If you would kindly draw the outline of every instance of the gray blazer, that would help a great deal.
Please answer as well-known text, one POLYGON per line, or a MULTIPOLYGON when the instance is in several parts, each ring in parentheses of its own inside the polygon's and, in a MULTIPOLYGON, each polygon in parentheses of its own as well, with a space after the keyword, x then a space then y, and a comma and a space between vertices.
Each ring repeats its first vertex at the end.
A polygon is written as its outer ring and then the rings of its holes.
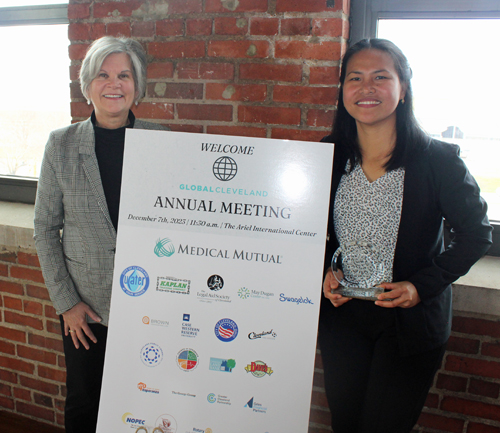
MULTIPOLYGON (((102 319, 102 324, 108 325, 116 239, 116 233, 109 215, 95 151, 95 137, 92 122, 88 120, 51 132, 45 151, 38 184, 34 224, 35 232, 34 239, 46 286, 57 313, 61 314, 70 309, 80 301, 87 303, 102 319)), ((158 130, 165 128, 157 124, 136 120, 133 128, 158 130)))

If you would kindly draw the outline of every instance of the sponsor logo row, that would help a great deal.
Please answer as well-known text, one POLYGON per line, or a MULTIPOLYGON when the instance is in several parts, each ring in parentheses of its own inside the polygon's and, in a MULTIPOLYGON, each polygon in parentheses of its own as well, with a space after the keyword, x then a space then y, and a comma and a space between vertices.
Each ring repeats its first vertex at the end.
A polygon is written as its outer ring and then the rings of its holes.
MULTIPOLYGON (((128 266, 122 273, 120 277, 120 285, 124 293, 132 297, 137 297, 143 295, 148 289, 151 283, 149 275, 146 270, 138 266, 128 266)), ((224 290, 224 279, 219 275, 214 274, 207 279, 206 288, 197 291, 196 296, 199 301, 208 303, 217 302, 231 303, 233 297, 224 290)), ((171 276, 158 276, 156 279, 156 292, 172 293, 184 295, 190 295, 191 291, 191 280, 187 279, 183 279, 171 276)), ((242 300, 246 300, 250 298, 265 300, 271 300, 275 298, 275 294, 269 291, 250 289, 246 287, 240 287, 237 292, 237 297, 242 300)), ((298 305, 311 305, 315 303, 308 297, 294 297, 288 296, 284 293, 280 293, 277 299, 282 303, 290 303, 298 305)))
MULTIPOLYGON (((127 412, 122 415, 122 422, 134 429, 137 433, 141 432, 150 433, 178 433, 178 423, 175 417, 166 413, 161 415, 152 423, 146 419, 135 416, 131 412, 127 412)), ((266 414, 269 408, 253 396, 245 403, 240 403, 243 408, 258 414, 266 414)), ((234 405, 229 396, 212 393, 207 395, 206 399, 209 404, 219 404, 227 406, 234 405)), ((184 433, 217 433, 211 428, 203 428, 193 427, 189 430, 184 433)))
MULTIPOLYGON (((143 364, 149 367, 156 367, 161 364, 164 358, 164 353, 162 349, 158 344, 151 342, 143 346, 140 351, 140 356, 143 364)), ((200 357, 194 349, 190 348, 184 348, 179 350, 176 356, 176 362, 178 367, 185 372, 190 372, 196 369, 200 363, 200 357)), ((264 362, 260 360, 255 360, 247 363, 242 367, 247 373, 251 373, 254 377, 261 378, 267 376, 271 376, 274 372, 272 368, 264 362)), ((208 370, 228 373, 232 373, 236 366, 236 360, 222 358, 210 357, 208 370)), ((156 393, 160 392, 157 390, 147 388, 143 383, 145 392, 156 393)))
MULTIPOLYGON (((234 320, 227 318, 223 318, 216 322, 213 331, 215 337, 224 342, 230 342, 236 339, 240 332, 240 330, 237 324, 234 320)), ((184 313, 182 316, 182 322, 180 328, 180 335, 183 337, 192 338, 196 338, 202 329, 192 322, 191 318, 191 314, 184 313)), ((277 333, 272 329, 259 332, 253 331, 246 334, 249 340, 275 340, 277 337, 277 333)), ((144 316, 142 319, 142 324, 150 326, 158 326, 167 328, 170 327, 170 321, 166 320, 161 320, 144 316)))

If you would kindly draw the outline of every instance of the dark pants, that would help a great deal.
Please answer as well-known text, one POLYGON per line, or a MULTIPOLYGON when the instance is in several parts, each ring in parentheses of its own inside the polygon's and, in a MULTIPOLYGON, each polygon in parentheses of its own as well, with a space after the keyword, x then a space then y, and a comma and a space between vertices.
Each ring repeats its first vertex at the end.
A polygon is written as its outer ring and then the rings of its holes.
POLYGON ((90 350, 85 349, 81 343, 80 348, 76 349, 70 336, 64 336, 64 324, 61 316, 61 324, 63 332, 63 340, 67 373, 66 385, 67 391, 65 406, 65 423, 66 433, 94 433, 96 429, 101 387, 107 336, 107 327, 97 324, 88 324, 98 340, 95 344, 88 339, 90 350))
POLYGON ((395 314, 393 310, 378 307, 369 301, 352 300, 337 309, 324 309, 320 320, 319 341, 324 365, 325 387, 328 401, 332 416, 332 426, 334 433, 401 433, 410 432, 418 419, 437 370, 440 366, 445 352, 446 344, 430 351, 409 356, 399 356, 396 337, 395 314))

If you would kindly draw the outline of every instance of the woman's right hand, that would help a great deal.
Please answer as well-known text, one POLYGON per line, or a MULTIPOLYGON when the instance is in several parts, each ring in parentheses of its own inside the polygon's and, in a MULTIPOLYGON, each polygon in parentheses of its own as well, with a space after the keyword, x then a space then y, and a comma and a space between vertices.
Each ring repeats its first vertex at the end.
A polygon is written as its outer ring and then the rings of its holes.
POLYGON ((81 342, 88 351, 90 347, 85 336, 87 336, 92 342, 96 343, 97 339, 88 325, 86 318, 87 315, 93 320, 97 322, 101 322, 101 318, 92 310, 90 306, 83 302, 80 302, 62 314, 64 321, 64 328, 65 336, 71 335, 75 348, 78 349, 81 342))
MULTIPOLYGON (((323 292, 325 297, 330 300, 335 307, 339 307, 347 302, 352 298, 345 297, 339 294, 333 294, 332 290, 339 288, 339 283, 333 274, 332 269, 328 269, 324 280, 323 287, 323 292)), ((343 277, 343 274, 341 270, 337 271, 337 276, 340 281, 343 277)))

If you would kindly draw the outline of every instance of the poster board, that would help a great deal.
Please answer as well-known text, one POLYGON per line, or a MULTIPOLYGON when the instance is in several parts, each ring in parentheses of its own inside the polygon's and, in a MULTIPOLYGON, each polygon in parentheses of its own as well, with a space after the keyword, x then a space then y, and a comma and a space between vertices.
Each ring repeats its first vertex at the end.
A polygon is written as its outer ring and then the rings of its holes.
POLYGON ((130 129, 126 135, 121 202, 107 350, 97 432, 230 433, 306 433, 308 428, 333 156, 333 144, 130 129))

